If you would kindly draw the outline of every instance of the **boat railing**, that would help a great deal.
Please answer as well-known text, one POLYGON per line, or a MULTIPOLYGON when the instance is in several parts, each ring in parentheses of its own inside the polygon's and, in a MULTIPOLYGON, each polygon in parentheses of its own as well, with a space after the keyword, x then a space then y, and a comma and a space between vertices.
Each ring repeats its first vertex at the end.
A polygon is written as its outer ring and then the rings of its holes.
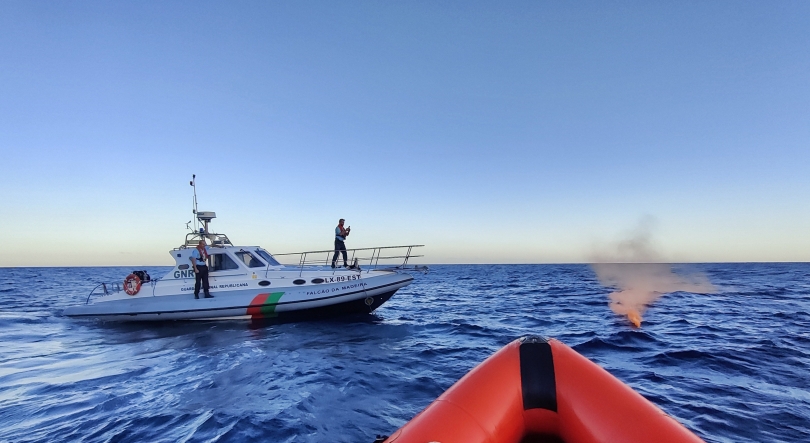
POLYGON ((99 283, 92 289, 87 298, 86 304, 89 304, 90 299, 95 295, 98 296, 105 296, 114 294, 122 291, 123 287, 121 283, 111 283, 103 282, 99 283))
MULTIPOLYGON (((94 296, 99 297, 109 296, 124 291, 123 283, 115 282, 112 283, 108 282, 103 282, 98 284, 89 292, 86 302, 87 305, 94 296)), ((141 287, 142 291, 147 285, 150 285, 152 289, 152 294, 154 297, 154 290, 156 285, 160 278, 152 278, 144 282, 143 281, 141 287)))
POLYGON ((186 235, 183 247, 196 247, 200 240, 205 240, 212 246, 219 246, 223 247, 228 246, 233 246, 232 242, 228 238, 225 234, 192 232, 187 234, 186 235))
MULTIPOLYGON (((405 245, 403 246, 393 246, 346 249, 350 269, 360 272, 364 270, 368 271, 373 270, 414 271, 428 273, 428 267, 423 265, 409 265, 409 260, 424 256, 414 254, 412 249, 421 247, 425 245, 405 245)), ((305 267, 318 266, 330 267, 336 251, 333 249, 329 250, 310 251, 294 253, 272 254, 281 265, 299 268, 300 274, 304 271, 305 267)), ((343 262, 342 252, 337 252, 338 264, 343 262)))

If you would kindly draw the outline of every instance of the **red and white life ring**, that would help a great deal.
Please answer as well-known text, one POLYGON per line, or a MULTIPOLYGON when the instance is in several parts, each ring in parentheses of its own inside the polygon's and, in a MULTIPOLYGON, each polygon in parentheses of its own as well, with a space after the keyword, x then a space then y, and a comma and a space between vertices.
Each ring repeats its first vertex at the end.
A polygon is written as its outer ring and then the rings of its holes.
POLYGON ((124 289, 127 294, 132 296, 138 293, 141 287, 141 279, 137 275, 133 274, 129 274, 124 281, 124 289))

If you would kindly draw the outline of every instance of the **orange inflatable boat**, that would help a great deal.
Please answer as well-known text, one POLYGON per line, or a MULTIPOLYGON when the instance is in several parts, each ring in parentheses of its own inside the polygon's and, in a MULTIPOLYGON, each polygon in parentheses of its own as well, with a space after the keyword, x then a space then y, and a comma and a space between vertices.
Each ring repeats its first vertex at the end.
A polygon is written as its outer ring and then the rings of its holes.
POLYGON ((424 410, 388 438, 380 437, 376 440, 388 443, 504 443, 537 442, 590 443, 605 442, 628 443, 648 442, 666 443, 703 441, 678 422, 599 366, 557 340, 528 336, 510 343, 468 373, 424 410))

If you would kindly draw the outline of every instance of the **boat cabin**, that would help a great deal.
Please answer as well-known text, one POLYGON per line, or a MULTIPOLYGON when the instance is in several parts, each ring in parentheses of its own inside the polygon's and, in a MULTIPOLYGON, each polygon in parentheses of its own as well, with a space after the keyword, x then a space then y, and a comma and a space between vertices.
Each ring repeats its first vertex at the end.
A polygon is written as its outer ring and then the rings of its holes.
POLYGON ((166 278, 194 278, 194 274, 190 259, 192 253, 201 239, 205 241, 209 251, 208 268, 211 273, 222 271, 233 271, 226 274, 245 273, 262 269, 277 269, 283 267, 269 252, 258 246, 234 246, 225 234, 207 233, 203 232, 196 232, 187 234, 183 245, 169 252, 176 261, 176 265, 166 278))

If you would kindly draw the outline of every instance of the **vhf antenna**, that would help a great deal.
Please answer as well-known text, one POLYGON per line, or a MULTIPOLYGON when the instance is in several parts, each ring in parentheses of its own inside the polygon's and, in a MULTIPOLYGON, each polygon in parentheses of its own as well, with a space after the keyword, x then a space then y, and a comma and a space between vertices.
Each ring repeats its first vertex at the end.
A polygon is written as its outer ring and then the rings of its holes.
POLYGON ((196 184, 196 176, 197 175, 193 174, 190 183, 194 190, 193 195, 193 208, 194 220, 193 218, 194 224, 194 231, 196 232, 198 228, 197 225, 197 207, 196 184))

